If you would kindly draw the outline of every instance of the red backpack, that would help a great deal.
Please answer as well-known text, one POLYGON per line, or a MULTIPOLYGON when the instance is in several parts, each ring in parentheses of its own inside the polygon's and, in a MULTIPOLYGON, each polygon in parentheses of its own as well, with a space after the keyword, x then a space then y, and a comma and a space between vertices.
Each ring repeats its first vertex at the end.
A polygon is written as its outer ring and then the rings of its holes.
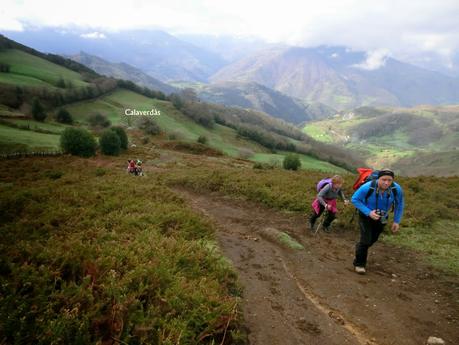
POLYGON ((374 171, 373 169, 367 168, 357 168, 359 175, 356 180, 353 186, 353 190, 357 190, 360 186, 369 181, 377 179, 379 171, 378 170, 374 171))
MULTIPOLYGON (((375 170, 368 168, 357 168, 359 175, 356 180, 353 186, 354 191, 367 182, 371 181, 370 187, 365 197, 366 202, 371 195, 376 189, 376 182, 378 178, 379 170, 375 170)), ((394 203, 396 202, 397 194, 397 190, 393 184, 390 188, 390 192, 392 192, 394 196, 394 203)), ((388 198, 391 196, 388 194, 388 198)), ((392 209, 395 206, 393 205, 392 209)))

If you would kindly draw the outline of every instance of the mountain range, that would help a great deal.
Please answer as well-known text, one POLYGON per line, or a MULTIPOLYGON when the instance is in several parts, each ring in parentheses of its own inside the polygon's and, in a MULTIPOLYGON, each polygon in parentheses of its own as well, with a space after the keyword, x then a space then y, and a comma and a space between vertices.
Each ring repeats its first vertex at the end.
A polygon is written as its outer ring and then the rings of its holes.
POLYGON ((172 84, 181 88, 192 88, 200 99, 207 102, 253 109, 266 113, 272 116, 294 124, 298 124, 318 119, 326 118, 332 115, 336 114, 336 110, 321 103, 306 103, 297 98, 288 96, 280 92, 254 82, 222 82, 210 84, 178 82, 172 84))
POLYGON ((79 54, 68 56, 67 57, 88 67, 100 74, 113 77, 119 79, 129 80, 139 85, 155 90, 159 90, 166 94, 177 92, 177 89, 152 77, 141 70, 125 63, 112 63, 96 56, 88 54, 84 52, 80 52, 79 54))
POLYGON ((361 106, 398 106, 409 107, 424 104, 440 105, 459 103, 459 78, 426 69, 386 56, 381 56, 375 60, 373 54, 342 47, 323 46, 306 48, 281 45, 270 45, 259 40, 241 39, 195 35, 174 35, 158 30, 141 30, 118 32, 90 32, 79 30, 58 30, 51 28, 18 32, 8 32, 8 36, 22 43, 42 51, 75 56, 80 50, 115 64, 127 64, 164 83, 181 82, 209 84, 206 88, 198 89, 201 97, 225 104, 253 107, 279 117, 279 112, 273 104, 281 104, 280 111, 285 114, 281 118, 295 122, 307 121, 318 116, 310 114, 311 105, 322 104, 337 110, 347 110, 361 106), (286 96, 293 98, 287 101, 286 96))
POLYGON ((62 30, 50 28, 29 29, 18 33, 13 31, 4 33, 9 38, 40 51, 64 55, 74 55, 81 51, 115 63, 126 63, 144 71, 151 76, 164 82, 175 80, 206 81, 208 77, 226 64, 223 58, 216 54, 179 39, 161 30, 143 30, 112 32, 104 32, 66 29, 62 30))
POLYGON ((289 47, 273 47, 255 53, 226 66, 209 78, 211 82, 233 81, 242 82, 254 82, 303 100, 307 102, 320 102, 339 110, 349 109, 364 105, 379 106, 383 105, 396 106, 413 106, 421 104, 446 104, 459 102, 459 79, 446 76, 436 72, 430 71, 390 58, 383 60, 377 68, 364 65, 367 57, 363 52, 353 52, 341 47, 323 47, 311 48, 289 47))

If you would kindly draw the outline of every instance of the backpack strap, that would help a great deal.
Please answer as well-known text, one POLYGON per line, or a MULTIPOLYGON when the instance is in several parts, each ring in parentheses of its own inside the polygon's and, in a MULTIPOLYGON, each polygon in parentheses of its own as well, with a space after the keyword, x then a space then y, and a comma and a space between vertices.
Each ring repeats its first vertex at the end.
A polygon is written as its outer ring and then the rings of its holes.
MULTIPOLYGON (((395 207, 395 205, 398 204, 397 195, 398 191, 397 193, 397 188, 393 185, 389 188, 391 188, 391 194, 392 192, 394 196, 394 200, 392 204, 392 210, 394 213, 395 207)), ((388 199, 390 196, 391 195, 388 195, 388 199)))
POLYGON ((368 191, 365 197, 365 203, 367 203, 369 198, 372 194, 373 193, 375 192, 376 188, 376 180, 372 180, 368 191))

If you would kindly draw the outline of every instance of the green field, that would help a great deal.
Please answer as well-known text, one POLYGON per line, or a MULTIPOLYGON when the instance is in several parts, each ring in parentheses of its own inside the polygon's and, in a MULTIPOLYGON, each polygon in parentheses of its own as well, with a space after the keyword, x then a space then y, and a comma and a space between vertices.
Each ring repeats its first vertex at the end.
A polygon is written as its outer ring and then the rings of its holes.
POLYGON ((313 123, 307 125, 302 129, 303 133, 307 134, 308 135, 314 139, 322 142, 329 143, 333 142, 333 138, 330 134, 323 130, 323 128, 313 123))
POLYGON ((0 124, 0 152, 5 151, 9 152, 14 151, 15 148, 22 152, 26 147, 27 151, 43 149, 46 150, 59 150, 59 135, 52 134, 38 133, 31 130, 23 130, 10 127, 0 124))
MULTIPOLYGON (((185 116, 180 112, 169 102, 149 98, 125 89, 118 89, 113 92, 93 100, 73 103, 64 107, 70 112, 75 121, 87 125, 88 117, 93 114, 98 113, 106 116, 110 121, 112 125, 122 125, 134 128, 140 116, 128 116, 124 114, 125 109, 147 110, 156 109, 160 111, 160 116, 151 116, 152 120, 157 122, 161 129, 169 135, 173 135, 176 139, 195 143, 200 136, 205 136, 209 147, 216 149, 232 157, 248 159, 255 162, 272 163, 277 161, 280 165, 287 152, 271 153, 265 148, 258 144, 238 136, 234 129, 217 124, 212 128, 203 127, 185 116)), ((8 152, 15 141, 19 144, 26 145, 28 150, 35 148, 50 148, 57 149, 59 140, 56 135, 34 132, 34 130, 44 130, 59 134, 66 126, 53 122, 41 122, 19 119, 9 119, 8 121, 20 126, 29 126, 30 130, 3 127, 2 141, 8 144, 8 152)), ((299 155, 302 163, 302 169, 311 169, 334 172, 343 172, 344 170, 329 163, 304 155, 299 155)), ((59 107, 50 112, 57 112, 59 107)), ((293 143, 299 143, 293 139, 293 143)))
POLYGON ((40 86, 44 83, 48 84, 48 86, 55 86, 60 78, 70 82, 76 87, 86 86, 90 85, 83 81, 80 74, 58 65, 52 63, 39 57, 14 49, 7 49, 9 50, 0 51, 0 62, 10 65, 10 73, 0 73, 0 81, 7 82, 16 85, 40 86))
POLYGON ((416 108, 407 109, 403 108, 383 108, 374 110, 389 114, 405 114, 416 117, 432 120, 436 126, 442 130, 442 135, 421 146, 416 145, 412 137, 413 133, 418 133, 417 138, 424 138, 418 127, 414 126, 410 127, 404 126, 398 128, 391 133, 382 135, 375 135, 361 140, 356 137, 354 129, 368 121, 373 121, 376 117, 359 115, 347 116, 345 120, 343 116, 330 119, 308 123, 303 127, 302 131, 319 141, 341 145, 360 154, 369 166, 378 167, 386 166, 401 170, 404 174, 415 175, 432 172, 441 174, 443 170, 448 175, 459 168, 454 157, 459 155, 453 151, 459 149, 459 132, 455 129, 459 110, 457 106, 434 107, 430 106, 421 106, 416 108), (445 152, 449 152, 453 158, 448 163, 445 159, 438 163, 438 169, 425 168, 426 164, 435 164, 433 159, 429 157, 428 161, 424 166, 415 160, 417 155, 432 154, 432 158, 437 154, 443 157, 445 152))
MULTIPOLYGON (((119 89, 114 92, 93 101, 76 103, 66 108, 77 121, 86 121, 89 115, 98 112, 106 116, 114 124, 134 125, 139 116, 124 116, 124 109, 148 110, 156 109, 160 111, 160 116, 150 116, 160 127, 164 131, 175 136, 177 140, 181 140, 195 142, 201 136, 205 136, 208 140, 207 145, 233 157, 242 157, 257 162, 264 162, 269 163, 274 160, 282 162, 283 158, 287 153, 274 154, 268 153, 268 150, 255 143, 238 137, 235 130, 218 124, 210 129, 199 125, 182 114, 169 102, 151 99, 128 90, 119 89)), ((345 171, 333 165, 305 155, 300 155, 303 169, 309 168, 324 171, 335 171, 340 172, 345 171)))
MULTIPOLYGON (((309 156, 301 154, 298 154, 301 164, 301 170, 315 170, 325 172, 346 173, 347 171, 341 168, 335 166, 327 162, 319 160, 309 156)), ((282 168, 282 163, 285 156, 289 154, 289 152, 281 152, 276 154, 264 153, 257 153, 249 159, 256 162, 265 163, 271 164, 282 168)))
POLYGON ((20 86, 40 87, 44 87, 44 86, 51 89, 51 90, 55 89, 55 87, 44 81, 33 77, 29 77, 29 76, 10 73, 4 73, 0 72, 0 83, 10 84, 20 86))
POLYGON ((59 134, 66 128, 70 126, 54 122, 41 122, 29 119, 8 119, 6 121, 14 124, 21 127, 26 127, 33 131, 36 130, 42 130, 46 131, 53 132, 52 134, 59 134))

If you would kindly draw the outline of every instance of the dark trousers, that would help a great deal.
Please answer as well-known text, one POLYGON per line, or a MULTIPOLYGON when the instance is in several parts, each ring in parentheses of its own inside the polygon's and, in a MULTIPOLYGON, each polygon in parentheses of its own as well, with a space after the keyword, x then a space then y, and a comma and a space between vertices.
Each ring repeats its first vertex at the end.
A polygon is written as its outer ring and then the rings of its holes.
MULTIPOLYGON (((314 209, 310 217, 310 221, 311 225, 314 225, 317 219, 318 218, 319 218, 325 209, 325 208, 321 203, 320 205, 320 209, 318 214, 317 214, 314 209)), ((330 225, 335 218, 335 214, 331 212, 328 212, 323 224, 324 228, 325 227, 331 226, 330 225)))
POLYGON ((354 262, 354 266, 365 267, 367 262, 368 248, 372 246, 378 239, 381 233, 384 229, 384 225, 380 221, 376 221, 359 212, 360 241, 356 245, 356 250, 354 262))

